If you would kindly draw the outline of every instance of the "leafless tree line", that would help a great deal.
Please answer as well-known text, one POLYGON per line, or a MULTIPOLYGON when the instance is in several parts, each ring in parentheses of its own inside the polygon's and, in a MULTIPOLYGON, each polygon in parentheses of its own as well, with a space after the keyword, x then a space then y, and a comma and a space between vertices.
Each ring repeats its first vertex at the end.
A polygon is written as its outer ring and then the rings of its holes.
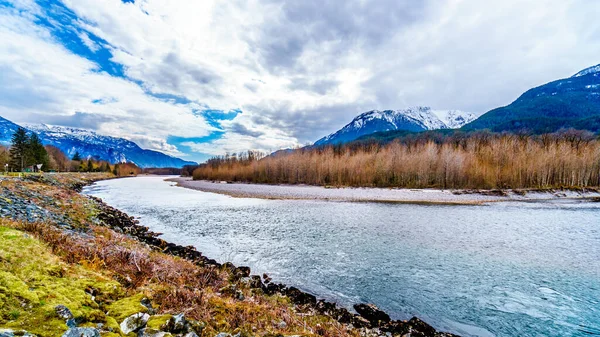
POLYGON ((194 179, 235 181, 275 184, 279 183, 344 186, 361 186, 425 188, 530 188, 581 187, 600 187, 600 140, 591 133, 567 129, 558 133, 535 136, 507 134, 494 134, 483 132, 467 135, 459 133, 444 137, 428 136, 399 139, 387 144, 373 142, 300 149, 268 156, 252 151, 245 153, 215 157, 195 170, 193 174, 194 179))

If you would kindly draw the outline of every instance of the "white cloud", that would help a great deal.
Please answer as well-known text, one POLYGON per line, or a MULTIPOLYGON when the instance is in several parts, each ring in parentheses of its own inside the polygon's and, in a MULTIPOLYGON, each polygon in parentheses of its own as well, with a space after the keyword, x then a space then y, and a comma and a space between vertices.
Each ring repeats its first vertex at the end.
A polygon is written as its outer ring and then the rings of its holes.
POLYGON ((95 43, 95 42, 91 40, 88 34, 84 32, 80 32, 78 35, 81 40, 88 49, 93 52, 97 52, 100 48, 100 46, 95 43))
POLYGON ((17 4, 28 11, 0 17, 0 39, 4 46, 0 53, 1 89, 12 95, 9 100, 0 94, 0 104, 16 119, 46 118, 83 112, 82 119, 97 124, 98 131, 128 136, 156 149, 176 153, 164 140, 170 135, 185 137, 201 137, 216 129, 191 112, 200 104, 223 110, 240 109, 244 112, 222 126, 224 138, 202 144, 188 143, 195 151, 213 154, 251 149, 274 150, 315 140, 339 128, 359 113, 371 109, 394 109, 416 105, 429 105, 435 108, 482 112, 509 103, 528 88, 572 74, 583 68, 600 62, 600 22, 593 16, 600 11, 600 2, 582 0, 496 1, 462 0, 445 1, 363 0, 325 3, 321 1, 281 2, 267 0, 233 1, 199 1, 137 0, 134 4, 113 0, 64 0, 65 4, 77 14, 82 42, 92 50, 99 47, 88 36, 93 34, 110 44, 114 62, 122 64, 128 77, 142 83, 143 89, 132 82, 95 71, 95 64, 72 54, 53 40, 48 32, 33 24, 27 13, 40 12, 29 1, 17 4), (184 104, 160 101, 143 91, 184 97, 196 103, 184 104), (106 104, 90 103, 100 99, 106 104))
POLYGON ((215 128, 207 124, 203 118, 194 115, 192 110, 198 106, 191 104, 180 104, 165 102, 148 95, 136 84, 125 79, 111 76, 104 72, 99 72, 96 64, 73 54, 52 38, 48 31, 33 24, 30 17, 15 15, 0 15, 0 41, 4 42, 0 55, 0 67, 2 75, 0 79, 0 104, 3 116, 18 122, 46 122, 54 125, 56 121, 90 124, 86 125, 106 134, 140 140, 154 140, 145 142, 150 148, 172 153, 178 153, 174 147, 165 145, 165 139, 170 135, 182 137, 199 137, 209 135, 215 128))

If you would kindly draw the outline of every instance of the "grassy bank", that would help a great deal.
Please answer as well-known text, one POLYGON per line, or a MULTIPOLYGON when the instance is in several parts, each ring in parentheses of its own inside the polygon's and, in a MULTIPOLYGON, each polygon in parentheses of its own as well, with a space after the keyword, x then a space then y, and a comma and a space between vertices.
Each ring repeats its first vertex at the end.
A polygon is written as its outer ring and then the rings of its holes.
POLYGON ((78 336, 85 332, 87 336, 218 336, 282 336, 377 336, 386 334, 400 335, 413 332, 413 336, 443 336, 416 318, 409 322, 391 321, 375 309, 363 308, 363 316, 353 314, 292 288, 273 284, 258 276, 249 276, 250 269, 218 264, 189 247, 181 247, 167 243, 126 215, 103 204, 99 200, 82 196, 75 191, 84 184, 110 176, 90 174, 64 174, 29 177, 25 179, 11 178, 0 179, 0 203, 2 210, 0 225, 0 329, 23 330, 39 336, 61 336, 68 331, 78 336), (127 327, 129 323, 138 325, 130 332, 127 327))

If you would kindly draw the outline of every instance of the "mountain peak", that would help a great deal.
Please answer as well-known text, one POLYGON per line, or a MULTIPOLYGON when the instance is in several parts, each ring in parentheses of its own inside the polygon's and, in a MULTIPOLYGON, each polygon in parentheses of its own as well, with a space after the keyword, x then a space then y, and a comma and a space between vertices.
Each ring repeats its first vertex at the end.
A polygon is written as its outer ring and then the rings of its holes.
POLYGON ((585 69, 572 76, 573 77, 579 77, 591 74, 595 74, 600 73, 600 64, 593 66, 585 69))
POLYGON ((404 109, 396 110, 373 110, 362 113, 356 117, 348 124, 338 131, 318 140, 314 145, 334 144, 348 142, 356 139, 364 135, 384 131, 401 130, 417 132, 429 130, 457 128, 473 120, 477 117, 475 114, 463 112, 458 110, 433 110, 429 107, 425 106, 415 106, 404 109))

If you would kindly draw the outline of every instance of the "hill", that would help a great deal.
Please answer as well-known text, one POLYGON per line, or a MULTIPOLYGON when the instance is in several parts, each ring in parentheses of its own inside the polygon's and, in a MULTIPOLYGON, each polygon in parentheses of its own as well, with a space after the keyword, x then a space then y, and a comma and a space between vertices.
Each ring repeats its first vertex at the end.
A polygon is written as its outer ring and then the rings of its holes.
POLYGON ((564 128, 571 128, 591 131, 596 133, 600 132, 600 64, 583 70, 569 78, 557 80, 529 90, 508 106, 497 108, 490 111, 463 127, 464 130, 488 129, 497 132, 507 131, 512 132, 528 132, 537 134, 554 132, 564 128))

